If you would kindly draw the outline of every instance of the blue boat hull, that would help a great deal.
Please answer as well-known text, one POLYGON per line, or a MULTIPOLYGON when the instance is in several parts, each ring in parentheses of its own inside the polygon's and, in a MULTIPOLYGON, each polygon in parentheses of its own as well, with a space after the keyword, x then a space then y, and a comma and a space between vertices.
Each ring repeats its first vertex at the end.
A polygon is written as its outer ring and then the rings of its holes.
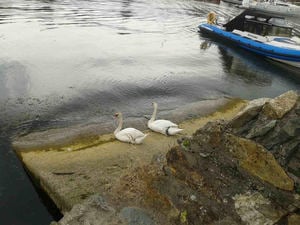
POLYGON ((261 42, 257 41, 226 31, 222 29, 217 26, 209 24, 200 24, 199 29, 203 32, 207 32, 205 33, 213 34, 223 39, 229 40, 234 43, 238 46, 247 50, 266 57, 285 63, 298 67, 300 67, 300 51, 298 50, 283 48, 271 45, 261 42))

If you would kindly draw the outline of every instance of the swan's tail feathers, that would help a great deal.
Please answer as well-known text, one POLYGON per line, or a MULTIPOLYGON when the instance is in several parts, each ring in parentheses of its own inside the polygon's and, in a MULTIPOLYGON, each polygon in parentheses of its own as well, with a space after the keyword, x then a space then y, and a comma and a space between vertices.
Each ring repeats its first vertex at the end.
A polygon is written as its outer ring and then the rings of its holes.
POLYGON ((169 127, 168 129, 167 127, 166 133, 168 136, 171 135, 176 135, 176 134, 181 132, 182 131, 184 130, 177 127, 169 127))
POLYGON ((148 135, 149 134, 145 134, 144 136, 137 137, 135 140, 136 145, 137 144, 141 144, 143 141, 148 135))

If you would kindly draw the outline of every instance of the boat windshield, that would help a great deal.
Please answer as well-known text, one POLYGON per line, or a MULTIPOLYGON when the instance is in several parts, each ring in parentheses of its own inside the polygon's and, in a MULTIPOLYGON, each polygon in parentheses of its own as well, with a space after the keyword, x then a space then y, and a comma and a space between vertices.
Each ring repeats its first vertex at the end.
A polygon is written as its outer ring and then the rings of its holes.
POLYGON ((274 36, 291 37, 293 28, 283 17, 274 17, 274 15, 269 15, 249 10, 246 10, 238 16, 233 19, 223 26, 226 28, 226 31, 230 31, 237 30, 245 31, 259 35, 264 36, 274 36))
POLYGON ((268 29, 268 31, 266 35, 271 36, 275 36, 290 37, 292 36, 292 29, 290 28, 279 27, 273 26, 268 29))
POLYGON ((243 31, 245 31, 256 34, 264 36, 277 36, 290 37, 292 34, 292 28, 288 27, 283 27, 277 26, 270 24, 256 21, 252 20, 245 20, 243 28, 243 31))

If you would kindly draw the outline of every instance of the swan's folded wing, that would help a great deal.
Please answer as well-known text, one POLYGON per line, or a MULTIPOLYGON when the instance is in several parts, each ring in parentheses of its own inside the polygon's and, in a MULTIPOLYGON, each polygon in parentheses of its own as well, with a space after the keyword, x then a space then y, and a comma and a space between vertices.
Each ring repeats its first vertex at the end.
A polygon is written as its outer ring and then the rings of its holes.
POLYGON ((139 137, 143 137, 145 134, 139 130, 138 130, 134 128, 127 128, 120 131, 121 132, 125 134, 126 132, 126 134, 131 136, 131 137, 135 139, 135 138, 139 137))
POLYGON ((178 125, 168 120, 156 120, 152 122, 153 126, 164 128, 171 127, 178 127, 178 125))

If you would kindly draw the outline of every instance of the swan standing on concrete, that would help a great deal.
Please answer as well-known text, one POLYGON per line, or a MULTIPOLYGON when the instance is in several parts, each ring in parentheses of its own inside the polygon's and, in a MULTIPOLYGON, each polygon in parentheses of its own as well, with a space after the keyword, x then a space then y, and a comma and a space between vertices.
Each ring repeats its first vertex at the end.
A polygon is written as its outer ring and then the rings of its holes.
POLYGON ((154 110, 151 118, 148 122, 148 128, 156 132, 158 132, 168 136, 177 134, 178 133, 182 131, 183 129, 178 128, 178 125, 168 120, 154 120, 156 119, 157 109, 157 103, 153 102, 152 104, 154 108, 154 110))
POLYGON ((122 113, 119 112, 114 115, 114 117, 119 119, 119 123, 118 126, 114 132, 115 137, 119 140, 123 142, 126 142, 134 144, 141 144, 145 138, 148 134, 144 134, 144 133, 134 128, 126 128, 122 130, 123 120, 123 118, 122 113))

